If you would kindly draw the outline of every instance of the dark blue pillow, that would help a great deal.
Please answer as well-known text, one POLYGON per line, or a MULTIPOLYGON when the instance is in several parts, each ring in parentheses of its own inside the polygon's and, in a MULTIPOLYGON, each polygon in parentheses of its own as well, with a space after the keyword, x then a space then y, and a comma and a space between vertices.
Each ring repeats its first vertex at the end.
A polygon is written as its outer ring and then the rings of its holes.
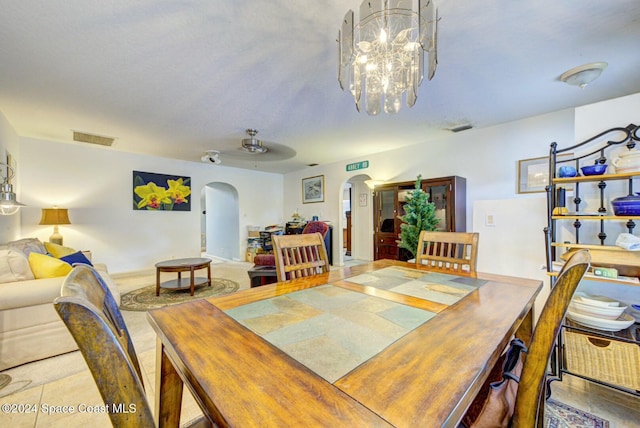
POLYGON ((76 263, 81 263, 93 266, 92 264, 86 256, 80 251, 63 257, 59 259, 71 265, 75 264, 76 263))

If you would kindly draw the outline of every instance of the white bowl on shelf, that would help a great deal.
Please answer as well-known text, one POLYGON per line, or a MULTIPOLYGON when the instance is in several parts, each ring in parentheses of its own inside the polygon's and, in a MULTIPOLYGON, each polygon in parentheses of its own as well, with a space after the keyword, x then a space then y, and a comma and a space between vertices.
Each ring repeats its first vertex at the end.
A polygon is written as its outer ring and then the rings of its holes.
POLYGON ((614 299, 604 296, 593 296, 583 292, 575 292, 574 296, 572 300, 578 302, 580 302, 587 305, 601 307, 615 307, 620 306, 620 302, 614 299))
POLYGON ((568 309, 567 314, 568 318, 576 322, 585 326, 604 331, 615 332, 628 328, 635 323, 635 318, 628 314, 624 313, 616 320, 605 319, 574 312, 568 309))
POLYGON ((620 317, 620 316, 627 308, 627 306, 597 306, 586 304, 579 300, 573 299, 570 304, 568 308, 574 312, 582 314, 601 318, 614 320, 620 317))
POLYGON ((629 307, 629 311, 628 311, 631 315, 631 316, 635 318, 636 322, 640 323, 640 304, 633 304, 629 307))

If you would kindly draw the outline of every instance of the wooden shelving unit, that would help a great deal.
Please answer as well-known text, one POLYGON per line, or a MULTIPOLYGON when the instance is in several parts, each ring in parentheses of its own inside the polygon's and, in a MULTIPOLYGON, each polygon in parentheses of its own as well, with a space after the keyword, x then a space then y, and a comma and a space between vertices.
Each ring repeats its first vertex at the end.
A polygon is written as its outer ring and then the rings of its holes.
MULTIPOLYGON (((613 128, 576 145, 559 150, 555 142, 551 146, 549 160, 550 183, 547 187, 548 224, 545 229, 547 261, 547 271, 553 288, 558 272, 554 269, 559 261, 559 250, 568 250, 586 249, 592 254, 592 266, 617 267, 622 275, 631 276, 621 271, 633 272, 635 277, 640 276, 640 252, 629 251, 619 247, 605 244, 607 237, 607 224, 611 222, 623 222, 629 233, 633 233, 640 216, 617 216, 608 211, 609 200, 624 195, 611 193, 607 186, 607 182, 626 180, 628 184, 628 194, 633 194, 634 178, 640 178, 640 171, 587 176, 567 177, 555 177, 559 165, 572 165, 580 172, 580 166, 593 164, 594 160, 601 164, 608 163, 609 150, 626 146, 631 150, 640 140, 638 126, 631 124, 624 128, 613 128), (558 209, 565 206, 564 201, 556 201, 557 187, 573 187, 574 194, 571 205, 576 208, 565 214, 558 214, 558 209), (590 190, 592 199, 599 200, 598 213, 590 212, 580 213, 584 195, 590 190), (559 222, 565 230, 573 227, 573 242, 561 241, 556 237, 559 222), (596 236, 589 236, 585 239, 581 234, 582 222, 596 222, 597 230, 596 236), (557 155, 576 152, 581 154, 557 163, 557 155)), ((566 353, 564 335, 568 332, 567 338, 575 340, 575 334, 600 338, 604 341, 619 341, 631 346, 640 345, 640 326, 637 322, 629 328, 614 334, 607 332, 582 327, 578 324, 568 321, 563 327, 559 336, 554 360, 552 360, 552 374, 562 379, 563 374, 568 374, 635 395, 640 395, 639 391, 591 376, 571 370, 566 363, 571 360, 566 353)), ((638 287, 640 284, 632 280, 607 278, 588 275, 584 279, 603 284, 604 289, 610 284, 638 287)))

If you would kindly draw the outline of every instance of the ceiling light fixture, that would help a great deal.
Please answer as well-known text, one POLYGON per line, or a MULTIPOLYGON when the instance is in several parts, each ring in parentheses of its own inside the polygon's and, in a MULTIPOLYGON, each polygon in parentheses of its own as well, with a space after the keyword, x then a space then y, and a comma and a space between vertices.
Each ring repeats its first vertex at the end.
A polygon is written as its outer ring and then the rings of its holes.
POLYGON ((377 115, 383 110, 389 114, 397 113, 401 108, 403 93, 407 105, 411 107, 415 104, 419 87, 424 77, 424 52, 428 51, 428 81, 433 78, 437 65, 437 9, 434 0, 364 0, 360 6, 360 22, 354 26, 354 12, 350 9, 345 16, 338 37, 339 61, 338 80, 343 91, 347 86, 354 97, 357 110, 361 111, 363 90, 365 95, 364 107, 368 115, 377 115))
POLYGON ((570 85, 578 86, 582 89, 599 77, 608 64, 605 62, 595 62, 576 67, 567 71, 560 76, 560 80, 570 85))
POLYGON ((242 140, 242 149, 246 151, 251 153, 258 154, 266 153, 269 149, 263 145, 262 141, 255 138, 255 135, 257 135, 258 131, 254 129, 247 129, 246 132, 250 137, 250 138, 242 140))
POLYGON ((15 174, 14 169, 10 166, 4 163, 0 163, 0 166, 6 166, 6 173, 2 183, 0 186, 0 215, 11 215, 16 213, 19 209, 25 205, 16 200, 16 195, 13 191, 13 187, 10 182, 15 174))
POLYGON ((207 150, 203 156, 201 157, 201 161, 204 162, 210 162, 216 164, 221 164, 220 153, 219 151, 215 150, 207 150))

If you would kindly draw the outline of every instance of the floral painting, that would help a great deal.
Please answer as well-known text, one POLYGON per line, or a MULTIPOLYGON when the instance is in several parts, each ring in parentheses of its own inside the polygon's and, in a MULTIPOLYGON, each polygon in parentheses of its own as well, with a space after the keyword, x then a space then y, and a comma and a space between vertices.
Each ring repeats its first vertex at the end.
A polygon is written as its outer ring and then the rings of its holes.
POLYGON ((182 177, 170 175, 137 171, 133 171, 133 210, 140 210, 165 211, 190 211, 191 207, 190 198, 191 194, 190 183, 190 177, 182 177))

